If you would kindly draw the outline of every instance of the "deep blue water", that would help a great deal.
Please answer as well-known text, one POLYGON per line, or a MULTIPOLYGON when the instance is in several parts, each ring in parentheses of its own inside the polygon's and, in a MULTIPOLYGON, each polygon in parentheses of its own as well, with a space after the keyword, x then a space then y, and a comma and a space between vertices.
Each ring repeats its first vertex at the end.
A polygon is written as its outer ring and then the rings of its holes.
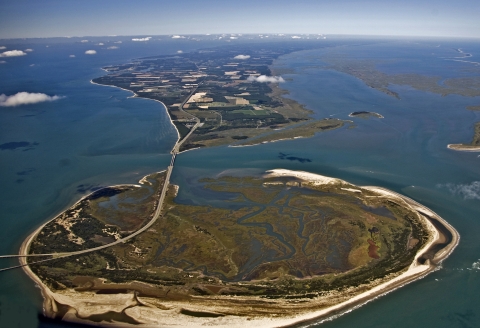
MULTIPOLYGON (((430 207, 453 225, 461 233, 461 243, 439 271, 321 326, 326 327, 480 327, 480 311, 477 304, 480 293, 480 270, 472 268, 480 258, 480 161, 477 153, 454 152, 445 148, 448 143, 470 142, 474 122, 480 121, 480 112, 467 111, 464 106, 480 104, 480 99, 452 95, 444 97, 403 86, 392 87, 401 95, 399 100, 367 87, 363 82, 348 75, 330 70, 321 58, 326 54, 337 53, 348 56, 382 60, 377 67, 386 73, 418 73, 446 78, 480 75, 477 65, 450 60, 459 55, 458 48, 473 55, 467 61, 480 61, 479 42, 442 40, 390 41, 331 39, 324 44, 327 48, 286 55, 277 62, 276 66, 292 68, 296 73, 283 76, 289 80, 282 85, 292 98, 312 109, 316 118, 333 117, 344 119, 353 111, 376 111, 386 118, 365 120, 354 118, 355 129, 344 128, 320 134, 314 137, 241 148, 221 147, 191 151, 178 155, 172 181, 180 186, 179 199, 193 202, 201 200, 194 188, 199 177, 223 174, 256 174, 272 168, 303 170, 340 178, 359 185, 379 185, 404 194, 430 207), (310 161, 286 160, 280 153, 310 161)), ((175 40, 132 42, 125 38, 90 38, 91 42, 81 44, 79 39, 0 40, 7 50, 30 48, 34 50, 23 57, 1 58, 7 62, 0 65, 0 94, 10 95, 21 91, 38 92, 65 97, 57 101, 16 107, 0 107, 0 144, 25 141, 30 146, 0 150, 0 254, 16 253, 23 239, 39 225, 72 204, 92 188, 123 183, 134 183, 147 173, 165 169, 170 159, 169 152, 177 137, 161 104, 149 100, 128 98, 131 94, 123 90, 90 84, 91 79, 104 74, 101 67, 141 57, 209 47, 219 43, 175 40), (119 39, 123 41, 115 51, 105 49, 119 39), (87 49, 96 49, 98 54, 90 56, 83 54, 87 49)), ((0 322, 21 327, 38 327, 37 313, 41 312, 41 295, 21 270, 0 273, 0 322)), ((0 260, 1 266, 15 265, 17 260, 0 260)), ((40 327, 50 327, 51 323, 41 323, 40 327)))

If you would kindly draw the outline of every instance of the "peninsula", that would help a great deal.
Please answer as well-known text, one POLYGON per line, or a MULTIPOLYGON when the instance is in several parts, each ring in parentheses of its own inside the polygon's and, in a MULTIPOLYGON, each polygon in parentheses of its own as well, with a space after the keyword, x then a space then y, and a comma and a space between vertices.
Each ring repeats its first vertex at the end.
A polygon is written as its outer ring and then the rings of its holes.
POLYGON ((474 132, 474 136, 472 142, 469 144, 449 144, 447 147, 450 149, 458 151, 479 152, 480 152, 480 121, 475 124, 474 132))
POLYGON ((173 123, 177 129, 180 139, 186 139, 178 151, 222 145, 250 145, 283 139, 312 136, 318 132, 339 128, 349 121, 334 119, 313 120, 310 116, 311 112, 295 101, 284 97, 285 91, 279 88, 277 84, 286 82, 281 76, 274 76, 270 67, 275 59, 282 55, 296 51, 303 50, 308 46, 285 47, 281 44, 274 43, 245 47, 221 47, 201 50, 189 53, 182 53, 139 59, 126 64, 104 67, 109 74, 92 80, 93 83, 117 87, 134 92, 135 96, 159 101, 164 104, 173 123), (192 129, 198 121, 196 129, 192 129))

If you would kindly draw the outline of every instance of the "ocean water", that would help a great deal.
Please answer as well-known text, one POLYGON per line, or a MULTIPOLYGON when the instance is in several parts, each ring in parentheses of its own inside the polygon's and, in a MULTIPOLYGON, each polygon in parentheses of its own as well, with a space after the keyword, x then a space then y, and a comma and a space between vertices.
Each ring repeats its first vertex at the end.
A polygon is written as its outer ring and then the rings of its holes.
MULTIPOLYGON (((319 134, 312 138, 278 142, 252 147, 219 147, 191 151, 178 155, 171 182, 180 185, 178 200, 182 202, 200 202, 196 183, 200 177, 230 174, 256 174, 275 168, 302 170, 340 178, 356 184, 382 186, 404 194, 431 208, 454 226, 461 235, 460 244, 438 271, 338 318, 315 326, 328 327, 480 327, 480 311, 477 304, 480 291, 480 212, 480 153, 455 152, 445 148, 448 143, 470 142, 474 123, 480 120, 480 112, 466 111, 465 106, 480 105, 480 97, 443 96, 418 91, 406 86, 392 86, 401 95, 399 100, 372 89, 354 77, 331 70, 321 58, 333 54, 378 60, 377 68, 388 74, 408 72, 449 78, 479 75, 480 47, 477 42, 465 40, 387 40, 338 38, 326 40, 321 49, 289 54, 279 59, 275 66, 289 69, 282 87, 289 91, 288 96, 312 110, 315 118, 334 117, 347 120, 349 113, 360 110, 379 112, 385 119, 354 119, 355 129, 344 128, 319 134), (461 54, 457 49, 472 55, 463 62, 456 61, 461 54), (311 161, 286 160, 282 153, 311 161)), ((115 88, 93 85, 88 81, 104 74, 100 67, 142 57, 217 46, 218 42, 179 40, 152 40, 148 42, 132 42, 128 38, 93 38, 84 44, 77 39, 0 40, 10 50, 34 49, 25 56, 3 59, 7 62, 0 65, 0 92, 9 95, 20 91, 39 92, 64 97, 58 101, 15 107, 0 107, 0 143, 27 142, 29 146, 0 150, 0 254, 16 253, 23 239, 37 227, 96 187, 124 183, 134 183, 147 173, 165 169, 170 159, 169 152, 177 136, 161 104, 149 100, 128 98, 132 93, 115 88), (97 49, 97 55, 84 55, 88 49, 97 49), (105 49, 113 45, 119 46, 114 50, 105 49)), ((40 322, 37 317, 41 310, 41 298, 38 288, 19 270, 0 273, 0 321, 22 327, 61 327, 69 324, 40 322)), ((15 265, 18 261, 1 259, 1 267, 15 265)))

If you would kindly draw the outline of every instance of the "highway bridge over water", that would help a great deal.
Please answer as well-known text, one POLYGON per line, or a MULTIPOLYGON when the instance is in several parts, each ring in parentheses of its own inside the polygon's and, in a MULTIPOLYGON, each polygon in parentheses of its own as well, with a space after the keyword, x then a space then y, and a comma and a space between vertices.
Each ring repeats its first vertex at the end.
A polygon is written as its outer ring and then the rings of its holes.
MULTIPOLYGON (((182 138, 179 135, 179 138, 175 144, 171 152, 172 156, 170 163, 166 170, 166 175, 158 203, 153 216, 147 224, 133 233, 125 237, 108 244, 92 248, 73 252, 64 252, 45 254, 28 254, 30 243, 49 221, 36 230, 32 235, 27 238, 31 241, 24 242, 21 248, 19 254, 13 255, 0 255, 0 258, 20 258, 20 263, 21 264, 0 269, 0 272, 23 267, 32 264, 40 263, 62 258, 80 255, 97 251, 122 243, 124 243, 149 229, 162 215, 162 210, 164 201, 168 188, 176 157, 179 152, 181 146, 200 125, 200 121, 196 116, 190 115, 195 118, 196 124, 190 129, 189 133, 182 138), (27 263, 26 258, 30 258, 32 257, 47 257, 44 259, 28 263, 27 263)), ((183 112, 183 107, 186 102, 195 91, 195 89, 184 101, 179 108, 183 112)), ((184 112, 184 114, 191 115, 185 112, 184 112)))

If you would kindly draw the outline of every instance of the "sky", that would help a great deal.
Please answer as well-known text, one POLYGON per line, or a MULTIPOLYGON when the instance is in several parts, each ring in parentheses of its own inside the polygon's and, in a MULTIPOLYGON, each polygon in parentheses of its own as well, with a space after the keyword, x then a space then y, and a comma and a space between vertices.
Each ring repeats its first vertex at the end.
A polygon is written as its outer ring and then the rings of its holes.
POLYGON ((275 33, 296 34, 305 33, 369 35, 428 36, 465 37, 480 38, 480 0, 474 0, 320 0, 184 0, 7 0, 0 0, 0 39, 17 38, 77 36, 135 35, 201 34, 240 33, 275 33))

